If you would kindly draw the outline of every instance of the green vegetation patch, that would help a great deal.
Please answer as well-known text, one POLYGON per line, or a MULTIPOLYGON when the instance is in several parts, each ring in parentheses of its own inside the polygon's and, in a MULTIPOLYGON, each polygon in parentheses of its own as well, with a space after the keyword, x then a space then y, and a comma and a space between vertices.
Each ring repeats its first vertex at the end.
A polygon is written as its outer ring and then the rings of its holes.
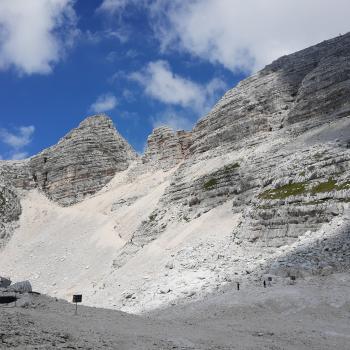
POLYGON ((332 192, 330 191, 336 190, 337 186, 337 182, 335 180, 331 179, 330 179, 326 182, 324 182, 320 183, 311 189, 311 193, 314 194, 328 192, 332 192))
MULTIPOLYGON (((350 181, 345 182, 338 184, 336 180, 329 178, 327 182, 322 182, 309 189, 306 187, 310 184, 306 182, 292 183, 273 189, 268 190, 260 194, 259 194, 258 198, 267 200, 270 199, 285 199, 292 196, 307 194, 309 193, 314 195, 320 193, 350 189, 350 181)), ((319 203, 313 202, 308 202, 307 204, 317 204, 319 203)))
POLYGON ((346 181, 348 182, 345 182, 341 184, 337 185, 337 190, 341 190, 350 189, 350 181, 346 181))
POLYGON ((217 180, 214 178, 213 178, 209 180, 203 184, 203 188, 206 190, 210 190, 211 189, 216 185, 217 185, 217 180))
POLYGON ((311 189, 311 193, 314 194, 328 192, 330 192, 334 190, 338 191, 348 189, 350 189, 350 182, 348 181, 343 183, 337 184, 338 183, 334 180, 330 178, 327 182, 323 182, 317 185, 311 189))
POLYGON ((231 164, 224 166, 224 171, 225 173, 233 171, 233 170, 238 168, 240 167, 239 163, 236 162, 236 163, 231 164))
POLYGON ((262 193, 257 196, 261 199, 284 199, 293 196, 304 194, 307 192, 306 187, 307 183, 303 182, 299 182, 301 183, 292 183, 273 189, 268 190, 262 193))

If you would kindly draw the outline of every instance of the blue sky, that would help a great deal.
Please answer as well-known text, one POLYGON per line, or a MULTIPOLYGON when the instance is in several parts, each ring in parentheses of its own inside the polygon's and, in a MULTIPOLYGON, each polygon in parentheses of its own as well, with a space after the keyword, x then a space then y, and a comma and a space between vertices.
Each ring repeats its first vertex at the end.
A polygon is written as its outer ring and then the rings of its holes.
POLYGON ((177 129, 190 129, 201 116, 205 115, 226 90, 234 86, 245 77, 280 56, 348 31, 349 1, 338 0, 338 6, 333 6, 334 2, 323 0, 303 0, 302 10, 297 0, 290 1, 268 0, 263 4, 258 0, 243 1, 235 0, 40 0, 0 0, 0 157, 4 159, 18 159, 32 155, 53 144, 88 115, 103 112, 111 116, 119 131, 138 152, 142 152, 148 136, 154 127, 165 124, 177 129))

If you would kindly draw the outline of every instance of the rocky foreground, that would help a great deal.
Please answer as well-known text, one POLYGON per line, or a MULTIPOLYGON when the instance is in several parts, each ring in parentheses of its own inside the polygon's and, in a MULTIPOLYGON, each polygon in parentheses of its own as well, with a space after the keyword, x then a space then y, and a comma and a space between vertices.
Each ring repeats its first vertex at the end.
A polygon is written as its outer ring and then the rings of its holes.
POLYGON ((25 294, 17 303, 17 307, 1 307, 0 322, 0 349, 116 349, 120 350, 139 349, 180 349, 184 350, 215 349, 227 350, 232 349, 270 349, 279 350, 348 349, 350 338, 350 279, 348 274, 336 274, 331 277, 315 278, 299 281, 292 285, 273 280, 271 285, 265 289, 260 285, 243 284, 240 291, 229 288, 216 295, 186 306, 168 308, 146 316, 136 316, 117 311, 79 306, 78 315, 74 315, 75 306, 64 301, 44 296, 25 294))

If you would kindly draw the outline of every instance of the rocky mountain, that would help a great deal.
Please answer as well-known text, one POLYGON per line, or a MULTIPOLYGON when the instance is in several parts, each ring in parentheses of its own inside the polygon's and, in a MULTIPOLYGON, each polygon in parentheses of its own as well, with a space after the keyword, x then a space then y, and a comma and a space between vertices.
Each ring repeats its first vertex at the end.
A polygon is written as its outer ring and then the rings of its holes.
POLYGON ((43 151, 26 162, 9 164, 5 161, 1 165, 3 183, 22 189, 28 189, 37 188, 41 190, 52 200, 62 205, 71 205, 84 199, 87 195, 95 193, 113 178, 116 173, 127 169, 131 161, 137 158, 136 153, 115 129, 110 118, 102 115, 86 118, 76 129, 70 132, 55 145, 43 151))
POLYGON ((206 295, 234 281, 257 281, 267 274, 280 278, 325 274, 348 271, 350 266, 350 227, 349 214, 350 192, 350 33, 277 60, 227 92, 208 114, 197 123, 192 131, 174 131, 167 127, 156 128, 149 137, 145 154, 140 158, 113 127, 111 120, 105 116, 93 116, 84 121, 55 145, 28 160, 17 162, 0 161, 1 196, 0 200, 2 220, 1 233, 3 247, 0 253, 0 265, 4 272, 19 279, 33 279, 33 286, 53 295, 67 297, 75 290, 84 290, 88 304, 120 308, 127 311, 138 312, 206 295))

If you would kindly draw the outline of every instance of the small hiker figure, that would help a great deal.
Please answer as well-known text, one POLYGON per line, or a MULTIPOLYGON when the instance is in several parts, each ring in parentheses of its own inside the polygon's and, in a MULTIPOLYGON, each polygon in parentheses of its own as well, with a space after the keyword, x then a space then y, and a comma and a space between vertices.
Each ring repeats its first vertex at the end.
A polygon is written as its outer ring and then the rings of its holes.
POLYGON ((266 281, 264 279, 263 284, 264 288, 266 288, 266 281))
POLYGON ((237 282, 237 290, 240 290, 240 284, 241 283, 237 282))

